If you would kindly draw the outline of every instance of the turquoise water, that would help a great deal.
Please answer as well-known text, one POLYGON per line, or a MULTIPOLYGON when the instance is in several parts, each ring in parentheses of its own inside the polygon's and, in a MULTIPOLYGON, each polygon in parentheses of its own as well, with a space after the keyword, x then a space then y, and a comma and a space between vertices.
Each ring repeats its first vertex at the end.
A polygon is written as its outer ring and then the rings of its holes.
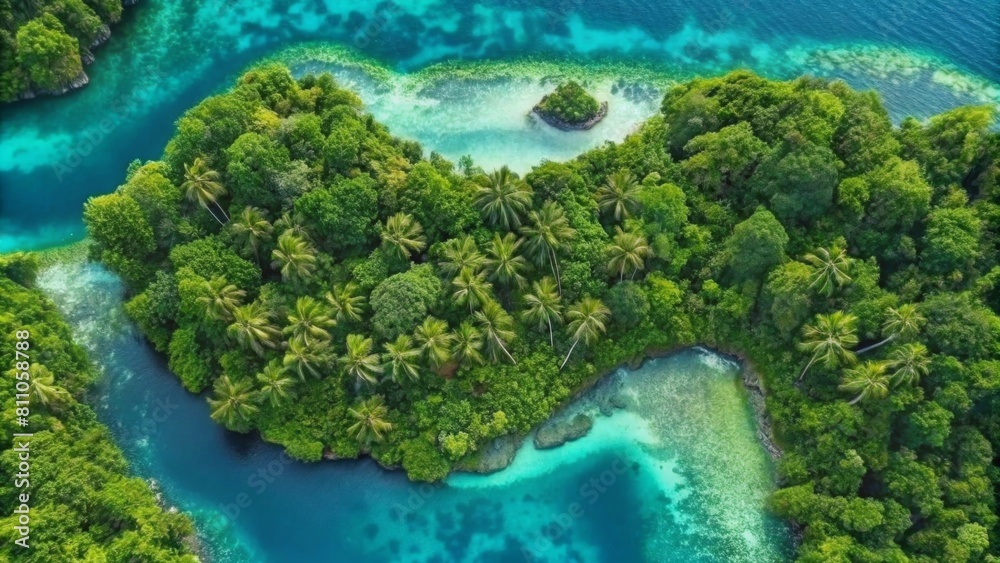
POLYGON ((4 107, 0 132, 0 251, 46 247, 81 239, 81 206, 88 196, 113 191, 131 160, 158 158, 180 113, 202 98, 229 85, 240 70, 264 56, 277 56, 299 68, 328 68, 361 92, 371 111, 398 133, 453 158, 467 154, 489 167, 503 162, 523 171, 544 158, 564 159, 606 140, 618 140, 656 109, 658 95, 672 81, 746 66, 771 77, 790 77, 806 72, 845 79, 857 87, 878 89, 897 118, 907 114, 925 116, 964 103, 996 103, 1000 98, 1000 1, 964 0, 907 2, 852 0, 818 3, 801 0, 709 0, 695 3, 676 0, 506 0, 488 3, 447 0, 337 2, 333 0, 145 0, 131 9, 88 71, 92 85, 72 95, 4 107), (611 118, 588 134, 563 134, 540 129, 524 115, 546 87, 545 79, 561 73, 582 79, 611 102, 611 118), (445 61, 452 65, 446 72, 435 66, 445 61))
POLYGON ((206 553, 219 563, 268 561, 473 562, 759 562, 788 560, 793 546, 786 526, 763 512, 764 501, 773 487, 773 467, 758 440, 737 364, 700 348, 649 362, 641 369, 611 374, 563 414, 587 413, 596 419, 588 436, 553 450, 538 451, 528 439, 509 468, 490 476, 455 474, 442 485, 417 485, 366 460, 303 464, 290 461, 279 449, 256 438, 224 431, 210 419, 204 398, 188 394, 122 315, 120 280, 97 265, 66 264, 43 271, 39 284, 67 317, 77 338, 104 372, 92 403, 141 477, 154 480, 165 502, 193 515, 206 553), (619 396, 626 408, 600 414, 608 396, 619 396))

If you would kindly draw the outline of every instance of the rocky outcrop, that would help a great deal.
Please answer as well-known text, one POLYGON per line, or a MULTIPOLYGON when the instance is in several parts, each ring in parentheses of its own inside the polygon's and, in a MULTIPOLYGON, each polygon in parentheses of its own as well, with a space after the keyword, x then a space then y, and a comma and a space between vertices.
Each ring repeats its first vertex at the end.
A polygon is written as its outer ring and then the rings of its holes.
POLYGON ((757 424, 757 434, 758 438, 773 460, 778 460, 784 453, 775 445, 771 420, 766 410, 766 394, 758 376, 753 368, 747 361, 743 360, 743 381, 748 393, 757 424))
MULTIPOLYGON (((81 88, 89 84, 89 77, 83 70, 68 83, 58 88, 48 89, 30 87, 17 95, 17 100, 27 100, 42 96, 57 96, 81 88)), ((96 60, 92 51, 107 42, 111 35, 111 29, 109 25, 103 23, 96 36, 89 46, 85 48, 81 47, 80 57, 83 65, 90 65, 96 60)), ((131 6, 136 4, 139 0, 122 0, 122 6, 131 6)))
POLYGON ((484 474, 494 473, 503 469, 511 464, 522 442, 522 437, 513 434, 500 437, 494 440, 482 449, 471 467, 464 467, 463 470, 484 474))
POLYGON ((538 115, 543 121, 551 126, 564 131, 589 130, 606 117, 608 110, 608 102, 601 103, 597 114, 592 117, 588 120, 582 123, 570 123, 556 116, 541 110, 540 105, 536 105, 531 112, 538 115))
POLYGON ((19 94, 18 99, 23 100, 32 99, 39 96, 50 95, 60 95, 73 90, 83 87, 89 83, 89 78, 85 72, 81 71, 77 76, 72 79, 69 83, 55 89, 29 89, 19 94))
POLYGON ((591 429, 593 425, 593 420, 585 414, 579 414, 569 420, 559 420, 553 419, 539 427, 534 438, 534 445, 536 449, 548 449, 557 447, 586 435, 591 429))

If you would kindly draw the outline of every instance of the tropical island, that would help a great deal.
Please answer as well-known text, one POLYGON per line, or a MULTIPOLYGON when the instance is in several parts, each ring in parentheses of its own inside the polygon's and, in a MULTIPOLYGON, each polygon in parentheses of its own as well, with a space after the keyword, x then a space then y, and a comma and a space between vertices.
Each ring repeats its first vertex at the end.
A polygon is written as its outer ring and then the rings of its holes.
POLYGON ((0 13, 3 20, 0 24, 0 103, 46 95, 58 95, 85 85, 90 81, 82 67, 94 61, 93 50, 107 41, 111 34, 110 26, 121 19, 124 5, 135 4, 136 0, 44 0, 37 2, 24 2, 6 6, 0 13))
POLYGON ((386 467, 401 467, 415 480, 439 480, 455 469, 477 469, 491 440, 529 432, 580 390, 617 366, 659 352, 701 343, 740 355, 761 377, 782 456, 772 510, 802 527, 801 560, 983 561, 998 555, 994 460, 1000 439, 1000 302, 998 265, 1000 150, 993 108, 964 106, 923 122, 909 118, 894 128, 877 96, 823 80, 768 81, 745 71, 683 84, 667 92, 660 113, 623 142, 592 150, 567 163, 544 162, 522 178, 506 168, 486 172, 466 158, 458 166, 390 133, 362 109, 361 100, 326 75, 295 78, 281 65, 250 70, 231 91, 207 99, 184 115, 160 162, 133 163, 117 192, 89 200, 84 214, 93 243, 91 254, 125 279, 133 296, 125 308, 191 392, 208 391, 213 418, 236 432, 256 431, 302 461, 368 455, 386 467))
POLYGON ((548 124, 562 130, 584 130, 591 129, 607 115, 608 107, 607 102, 599 102, 592 96, 577 82, 571 80, 559 84, 553 92, 547 95, 531 110, 548 124))

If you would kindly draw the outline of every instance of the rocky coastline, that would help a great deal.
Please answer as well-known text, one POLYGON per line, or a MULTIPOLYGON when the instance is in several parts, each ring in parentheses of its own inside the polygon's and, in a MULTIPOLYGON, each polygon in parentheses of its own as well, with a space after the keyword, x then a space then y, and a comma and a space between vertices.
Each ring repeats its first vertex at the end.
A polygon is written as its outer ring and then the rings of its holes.
POLYGON ((606 117, 608 110, 608 101, 600 103, 598 113, 583 123, 570 123, 550 113, 544 112, 541 108, 541 104, 537 105, 532 109, 532 113, 538 116, 542 121, 555 128, 564 131, 572 131, 589 130, 595 126, 606 117))
MULTIPOLYGON (((67 83, 57 88, 50 89, 29 87, 17 95, 16 100, 28 100, 43 96, 58 96, 81 88, 89 84, 89 77, 83 69, 79 74, 67 83)), ((111 36, 111 27, 106 23, 101 26, 99 33, 88 47, 82 49, 80 54, 81 62, 84 66, 92 64, 96 59, 92 51, 107 43, 111 36)), ((122 5, 128 7, 136 4, 138 0, 122 0, 122 5)))
MULTIPOLYGON (((694 346, 685 345, 664 349, 650 350, 645 354, 599 374, 573 394, 550 419, 542 423, 531 434, 536 449, 549 449, 559 447, 565 443, 586 436, 593 424, 593 420, 585 414, 576 414, 572 417, 565 416, 567 408, 586 393, 592 391, 598 382, 623 368, 638 369, 649 359, 665 357, 693 347, 713 350, 736 359, 741 364, 741 380, 747 392, 756 424, 756 436, 772 460, 776 461, 782 457, 783 453, 776 443, 771 419, 766 409, 766 391, 752 362, 737 350, 720 347, 694 346)), ((502 470, 511 464, 525 437, 516 435, 509 435, 498 438, 484 447, 472 465, 457 470, 486 474, 502 470)), ((614 409, 625 408, 626 404, 613 390, 593 399, 602 416, 609 416, 614 409)))

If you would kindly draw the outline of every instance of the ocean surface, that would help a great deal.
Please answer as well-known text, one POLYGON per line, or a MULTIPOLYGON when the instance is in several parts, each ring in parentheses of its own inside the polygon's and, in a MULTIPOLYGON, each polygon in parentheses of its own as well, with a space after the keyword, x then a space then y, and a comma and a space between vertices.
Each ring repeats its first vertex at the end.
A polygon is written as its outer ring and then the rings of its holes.
POLYGON ((371 112, 395 132, 452 158, 468 154, 488 168, 506 163, 523 172, 543 159, 565 159, 607 140, 619 140, 656 110, 663 90, 676 81, 746 66, 769 77, 786 78, 806 73, 844 79, 856 87, 878 89, 896 118, 911 114, 922 118, 960 104, 1000 102, 1000 0, 840 0, 820 3, 804 0, 556 0, 480 2, 448 0, 387 1, 383 0, 144 0, 126 11, 111 40, 97 52, 97 62, 87 68, 92 84, 73 94, 5 106, 0 117, 0 252, 60 245, 82 238, 81 207, 86 198, 115 190, 130 160, 159 158, 181 112, 206 96, 227 88, 243 69, 266 56, 282 60, 299 70, 330 70, 361 93, 371 112), (561 133, 541 128, 526 114, 557 77, 579 78, 612 104, 609 119, 588 133, 561 133))
POLYGON ((775 485, 773 464, 756 438, 755 422, 735 362, 705 350, 693 349, 606 377, 560 416, 591 415, 596 422, 588 436, 552 450, 536 450, 528 439, 509 468, 492 475, 456 474, 436 485, 410 483, 400 471, 386 471, 369 460, 305 463, 291 461, 278 448, 255 437, 225 431, 211 420, 205 398, 188 393, 123 315, 121 281, 97 264, 69 263, 45 269, 38 284, 54 300, 104 375, 91 403, 141 477, 154 481, 165 503, 192 515, 204 550, 215 563, 328 561, 386 563, 419 562, 459 563, 541 562, 562 563, 715 562, 754 563, 789 560, 794 546, 787 526, 764 511, 765 501, 775 485), (601 411, 613 395, 626 407, 601 411))

